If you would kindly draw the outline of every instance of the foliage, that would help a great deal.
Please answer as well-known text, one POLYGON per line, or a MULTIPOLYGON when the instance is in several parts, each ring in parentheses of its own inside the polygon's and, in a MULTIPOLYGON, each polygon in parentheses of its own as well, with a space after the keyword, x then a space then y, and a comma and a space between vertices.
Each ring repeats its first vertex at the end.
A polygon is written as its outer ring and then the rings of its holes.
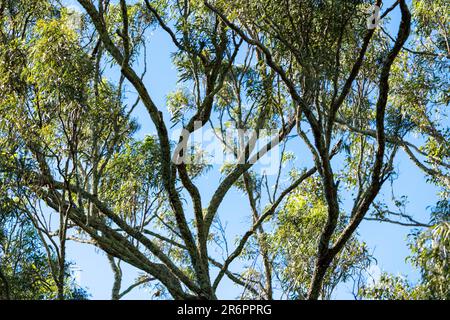
POLYGON ((411 256, 408 258, 412 265, 420 271, 420 278, 418 282, 414 284, 410 282, 407 278, 383 273, 378 281, 372 285, 362 288, 361 295, 368 298, 377 299, 434 299, 448 300, 450 297, 449 257, 448 257, 450 246, 450 226, 448 221, 444 221, 424 231, 416 234, 415 233, 410 243, 411 256))
MULTIPOLYGON (((275 232, 267 241, 271 246, 271 251, 275 259, 275 272, 279 272, 284 293, 290 298, 299 299, 306 299, 316 261, 314 257, 321 230, 326 221, 326 207, 322 192, 316 178, 307 181, 297 190, 289 196, 283 209, 277 214, 275 232)), ((330 268, 324 281, 322 290, 324 299, 330 299, 332 293, 337 285, 359 275, 363 271, 367 270, 373 262, 372 258, 365 243, 354 237, 347 244, 330 268)), ((341 221, 338 228, 343 228, 346 221, 341 221)))
POLYGON ((414 234, 410 261, 421 270, 421 280, 416 286, 401 278, 383 275, 379 284, 367 289, 365 295, 377 298, 448 298, 448 218, 450 132, 448 122, 449 1, 396 1, 385 13, 378 27, 367 28, 367 12, 373 1, 306 0, 302 1, 206 0, 78 1, 83 12, 72 11, 56 0, 0 0, 0 200, 2 251, 3 296, 6 283, 11 283, 11 296, 28 299, 85 297, 85 293, 73 285, 66 259, 66 241, 76 241, 93 245, 105 252, 114 273, 113 298, 117 300, 139 285, 151 288, 154 297, 171 297, 179 299, 215 299, 224 276, 240 287, 244 298, 329 299, 339 283, 361 281, 361 275, 374 260, 357 229, 367 217, 387 222, 425 227, 406 212, 406 197, 394 202, 396 213, 382 192, 386 181, 393 181, 401 172, 396 156, 403 151, 431 183, 440 189, 430 228, 414 234), (178 75, 178 85, 166 97, 165 106, 158 106, 146 79, 149 35, 153 31, 164 33, 173 43, 172 64, 178 75), (221 141, 232 159, 218 166, 203 161, 211 156, 200 145, 178 150, 185 137, 171 135, 177 130, 192 135, 199 127, 212 126, 219 138, 229 129, 252 130, 259 141, 265 139, 263 128, 277 132, 271 143, 258 145, 250 139, 221 141), (238 218, 248 222, 232 249, 222 219, 226 218, 231 188, 236 188, 249 204, 238 218), (256 163, 279 145, 281 156, 275 176, 259 173, 256 163), (134 284, 122 291, 122 261, 142 272, 134 284), (148 118, 133 119, 137 110, 146 111, 148 118), (393 11, 398 14, 399 24, 388 21, 393 11), (243 268, 232 263, 238 258, 245 261, 243 268), (180 157, 188 158, 190 163, 172 161, 180 157), (152 133, 136 134, 141 126, 152 133), (5 241, 21 244, 12 248, 5 241))
MULTIPOLYGON (((0 212, 0 299, 28 300, 57 299, 56 294, 57 290, 49 263, 55 263, 54 257, 48 257, 46 253, 36 229, 26 217, 16 212, 6 210, 6 208, 2 208, 0 212)), ((65 288, 65 299, 74 300, 83 300, 89 297, 87 291, 79 286, 71 274, 67 274, 65 288)))

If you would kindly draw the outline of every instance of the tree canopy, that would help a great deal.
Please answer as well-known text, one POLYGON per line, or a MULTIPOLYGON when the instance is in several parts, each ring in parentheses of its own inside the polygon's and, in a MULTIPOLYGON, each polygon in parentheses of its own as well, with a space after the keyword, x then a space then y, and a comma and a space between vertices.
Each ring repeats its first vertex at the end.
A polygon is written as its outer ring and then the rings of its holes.
POLYGON ((68 240, 95 247, 106 255, 114 275, 111 297, 118 300, 138 286, 148 286, 156 297, 182 299, 219 299, 219 288, 225 277, 242 289, 240 298, 329 299, 340 282, 353 282, 355 298, 420 299, 449 299, 449 245, 450 145, 449 110, 450 4, 443 0, 352 1, 330 0, 277 1, 233 0, 77 0, 80 11, 58 0, 0 0, 0 297, 25 299, 86 298, 89 294, 75 285, 66 256, 68 240), (412 227, 410 262, 421 271, 419 283, 386 273, 374 284, 365 276, 375 260, 358 229, 364 219, 412 227), (380 195, 400 174, 408 174, 396 160, 403 153, 410 159, 409 170, 418 170, 438 191, 436 203, 430 202, 430 221, 420 221, 406 207, 407 198, 393 196, 392 202, 380 195), (162 32, 175 46, 170 59, 179 79, 162 106, 157 103, 148 84, 148 36, 152 32, 162 32), (223 208, 234 188, 244 196, 245 205, 235 205, 246 225, 233 244, 224 227, 228 217, 223 208), (210 128, 227 159, 217 164, 211 158, 211 150, 188 142, 197 132, 210 128), (131 286, 123 289, 121 262, 133 266, 142 273, 131 286), (269 158, 276 172, 261 171, 257 165, 274 152, 280 159, 269 158), (150 132, 141 139, 137 133, 143 126, 150 132), (147 118, 136 118, 138 108, 145 110, 147 118), (229 139, 226 134, 235 128, 239 137, 229 139), (212 177, 205 189, 204 177, 212 177))

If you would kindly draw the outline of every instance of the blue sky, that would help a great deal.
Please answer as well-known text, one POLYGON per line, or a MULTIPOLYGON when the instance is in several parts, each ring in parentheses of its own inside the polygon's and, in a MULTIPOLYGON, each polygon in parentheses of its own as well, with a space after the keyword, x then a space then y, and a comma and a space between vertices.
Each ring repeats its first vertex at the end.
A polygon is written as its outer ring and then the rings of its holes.
MULTIPOLYGON (((375 276, 380 270, 407 275, 413 279, 417 279, 417 271, 412 269, 404 260, 410 252, 407 247, 406 238, 411 229, 403 227, 375 222, 364 221, 358 230, 361 239, 365 241, 373 251, 378 263, 377 267, 372 269, 375 276)), ((164 32, 156 30, 148 38, 148 69, 145 82, 150 94, 156 103, 165 114, 166 119, 170 118, 166 111, 165 102, 166 95, 175 89, 177 76, 171 62, 171 54, 175 49, 169 38, 164 32)), ((81 285, 87 288, 93 299, 109 299, 113 281, 113 275, 105 255, 91 246, 70 243, 68 247, 68 259, 75 262, 77 266, 81 269, 80 276, 81 285)), ((429 217, 428 206, 436 202, 436 189, 425 181, 424 176, 409 160, 404 153, 400 153, 397 157, 395 164, 400 172, 399 177, 394 183, 394 189, 397 196, 408 195, 408 212, 412 214, 419 220, 427 221, 429 217)), ((219 212, 224 222, 228 224, 227 230, 231 240, 244 232, 249 226, 249 210, 246 199, 239 191, 232 190, 227 196, 219 212)), ((206 176, 198 181, 205 205, 213 190, 212 185, 216 185, 220 176, 212 171, 206 176)), ((149 117, 143 107, 138 107, 134 115, 142 127, 136 136, 141 137, 154 133, 149 117)), ((228 281, 223 281, 218 292, 218 297, 233 299, 239 294, 239 290, 228 281)), ((296 153, 299 163, 303 165, 311 163, 310 154, 293 143, 289 148, 296 153)), ((132 283, 138 272, 133 268, 124 264, 123 289, 132 283)), ((147 299, 151 297, 145 289, 135 289, 125 299, 147 299)), ((337 290, 335 297, 344 299, 351 298, 348 286, 344 285, 337 290)), ((393 14, 392 27, 388 28, 395 32, 398 24, 398 14, 397 9, 393 14)), ((390 185, 383 187, 382 194, 390 199, 390 185)), ((131 86, 126 85, 132 102, 135 93, 131 86)), ((117 70, 113 70, 105 76, 117 77, 117 70)), ((74 0, 68 0, 68 4, 77 6, 74 0)), ((232 265, 232 269, 237 270, 239 263, 232 265)), ((386 7, 390 5, 391 1, 387 1, 386 7)))

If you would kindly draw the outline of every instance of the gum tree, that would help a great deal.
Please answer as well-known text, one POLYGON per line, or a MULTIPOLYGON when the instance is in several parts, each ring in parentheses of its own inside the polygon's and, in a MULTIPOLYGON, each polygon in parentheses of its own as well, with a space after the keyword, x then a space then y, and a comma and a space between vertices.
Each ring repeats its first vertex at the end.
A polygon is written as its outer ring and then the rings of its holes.
POLYGON ((112 297, 117 300, 139 285, 151 285, 157 293, 180 299, 217 299, 217 290, 225 276, 242 288, 243 296, 270 299, 276 296, 275 282, 279 281, 285 294, 293 298, 330 298, 333 287, 367 266, 370 258, 355 232, 363 219, 375 210, 377 220, 390 221, 392 214, 375 200, 386 181, 394 177, 394 159, 401 148, 406 151, 416 165, 444 189, 448 191, 448 128, 430 115, 445 102, 446 78, 437 72, 432 86, 421 87, 427 94, 427 101, 416 100, 420 78, 448 61, 445 49, 448 20, 435 18, 414 1, 413 20, 406 0, 383 9, 378 23, 366 25, 372 1, 174 1, 78 0, 83 12, 72 11, 56 2, 46 0, 14 1, 0 0, 1 33, 0 111, 1 179, 7 199, 18 198, 14 206, 27 213, 36 226, 42 229, 60 257, 60 269, 64 269, 66 240, 92 244, 106 253, 115 276, 112 297), (157 105, 146 82, 148 35, 153 28, 165 33, 175 47, 171 60, 178 73, 178 86, 167 97, 166 105, 157 105), (228 128, 254 131, 254 137, 240 142, 223 140, 224 147, 238 160, 215 167, 202 161, 202 149, 180 148, 195 131, 211 126, 220 139, 228 128), (230 251, 221 221, 225 217, 221 209, 233 187, 247 196, 249 211, 241 213, 252 221, 230 251), (255 163, 278 146, 282 156, 275 177, 258 173, 255 163), (142 275, 128 288, 122 288, 122 261, 142 271, 142 275), (421 40, 437 36, 437 47, 410 47, 408 40, 414 23, 413 35, 421 40), (207 198, 199 180, 214 171, 221 177, 207 198), (286 149, 293 146, 306 150, 295 157, 302 162, 288 173, 284 165, 293 159, 286 149), (385 30, 387 20, 394 10, 401 15, 393 36, 385 30), (237 259, 254 260, 260 265, 233 272, 232 265, 237 259), (423 146, 413 144, 406 139, 417 130, 427 138, 423 146), (141 124, 156 132, 139 140, 135 134, 141 124), (266 144, 256 145, 253 140, 262 140, 264 128, 276 132, 266 144), (148 118, 138 121, 132 117, 137 107, 146 111, 148 118), (436 90, 443 93, 440 101, 431 101, 436 90), (404 77, 411 64, 419 69, 404 77), (431 162, 424 164, 417 156, 417 152, 431 162), (218 248, 225 252, 222 260, 215 253, 218 248), (173 138, 175 129, 183 129, 183 134, 173 138), (352 201, 350 208, 342 206, 344 199, 352 201), (286 247, 286 242, 300 244, 295 248, 286 247), (49 222, 49 216, 59 221, 56 225, 49 222), (297 280, 293 291, 289 278, 297 280), (127 93, 132 89, 137 97, 127 93))

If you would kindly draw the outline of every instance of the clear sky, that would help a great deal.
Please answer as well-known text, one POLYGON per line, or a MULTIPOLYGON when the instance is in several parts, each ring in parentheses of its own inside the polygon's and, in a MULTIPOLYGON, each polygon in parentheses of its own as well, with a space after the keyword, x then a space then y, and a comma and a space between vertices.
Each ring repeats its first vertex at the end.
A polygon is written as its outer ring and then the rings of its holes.
MULTIPOLYGON (((408 228, 375 222, 364 221, 358 230, 361 239, 365 241, 373 251, 378 263, 372 270, 375 276, 382 270, 397 274, 407 275, 413 279, 417 279, 417 271, 412 269, 404 260, 409 253, 406 242, 406 238, 411 229, 408 228)), ((161 110, 165 111, 165 118, 169 119, 165 105, 165 97, 176 88, 177 76, 171 62, 171 54, 175 49, 166 33, 156 29, 148 38, 148 70, 145 79, 145 83, 152 97, 161 110)), ((93 299, 110 299, 113 280, 113 275, 106 258, 104 254, 91 246, 70 243, 68 250, 68 259, 74 261, 81 270, 80 275, 80 281, 82 286, 87 288, 93 299)), ((419 220, 427 221, 429 217, 428 206, 436 202, 435 188, 425 182, 424 177, 420 171, 412 164, 404 153, 399 153, 395 163, 400 173, 398 178, 394 183, 394 189, 397 196, 408 195, 408 213, 412 214, 419 220)), ((223 203, 219 211, 224 222, 228 223, 227 230, 232 244, 236 236, 243 233, 249 226, 249 210, 246 198, 239 192, 232 190, 223 203)), ((154 133, 148 115, 141 106, 134 115, 142 126, 136 136, 141 137, 154 133)), ((212 191, 211 185, 216 185, 219 176, 212 172, 199 180, 199 187, 204 199, 209 199, 212 191)), ((238 295, 240 289, 225 280, 218 290, 218 297, 233 299, 238 295)), ((297 156, 298 164, 304 165, 311 163, 310 154, 293 143, 288 146, 297 156)), ((138 273, 134 268, 124 264, 123 289, 132 283, 138 273)), ((151 295, 144 289, 136 289, 126 296, 126 299, 149 299, 151 295)), ((334 297, 344 299, 351 298, 348 286, 343 285, 337 291, 334 297)), ((392 15, 392 24, 389 28, 393 34, 397 31, 398 15, 397 9, 392 15)), ((389 199, 391 190, 389 185, 382 190, 382 195, 389 199)), ((132 85, 127 85, 130 97, 134 96, 132 85)), ((116 77, 118 72, 113 70, 105 76, 116 77)), ((240 264, 235 262, 230 269, 238 270, 240 264)), ((69 0, 65 3, 79 7, 74 0, 69 0)), ((386 1, 386 7, 390 5, 393 1, 386 1)))

